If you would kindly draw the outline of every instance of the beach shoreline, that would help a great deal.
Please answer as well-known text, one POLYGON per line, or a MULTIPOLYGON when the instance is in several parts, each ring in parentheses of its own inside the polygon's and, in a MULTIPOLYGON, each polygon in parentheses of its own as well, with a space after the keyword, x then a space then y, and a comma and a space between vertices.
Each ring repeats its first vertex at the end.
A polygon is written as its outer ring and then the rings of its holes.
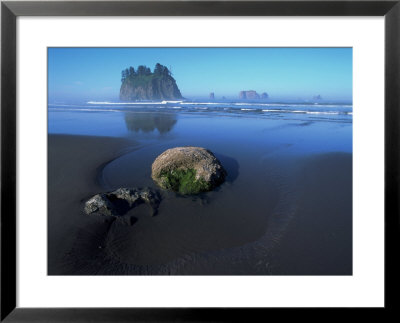
POLYGON ((280 275, 303 274, 352 275, 351 252, 352 226, 351 201, 352 153, 325 153, 289 158, 278 155, 246 163, 246 159, 238 161, 230 156, 225 156, 231 176, 221 188, 197 198, 180 197, 167 192, 162 192, 163 196, 158 217, 148 217, 146 206, 142 206, 135 210, 136 223, 130 226, 121 222, 91 217, 83 213, 83 202, 92 195, 113 189, 122 184, 131 184, 136 187, 149 186, 157 188, 149 177, 151 161, 165 146, 154 144, 143 144, 128 138, 120 138, 50 134, 48 144, 49 159, 48 170, 49 195, 48 222, 48 275, 134 275, 138 274, 217 275, 265 274, 280 275), (259 184, 255 183, 258 174, 249 165, 266 172, 259 184), (98 176, 105 177, 105 181, 98 181, 98 176), (300 240, 308 242, 299 247, 300 240), (180 214, 186 212, 191 215, 180 214))

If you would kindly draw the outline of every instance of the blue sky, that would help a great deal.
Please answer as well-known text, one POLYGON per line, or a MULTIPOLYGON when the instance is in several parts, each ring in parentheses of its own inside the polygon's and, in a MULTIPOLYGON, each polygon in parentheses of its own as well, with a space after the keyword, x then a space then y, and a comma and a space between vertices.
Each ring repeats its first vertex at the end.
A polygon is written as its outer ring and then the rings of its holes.
POLYGON ((325 100, 352 100, 352 48, 346 48, 48 48, 48 86, 50 102, 82 100, 117 100, 121 83, 121 71, 130 66, 145 65, 153 69, 157 62, 170 68, 183 96, 187 98, 197 98, 208 97, 210 92, 214 92, 216 97, 237 98, 240 90, 255 90, 260 93, 267 92, 271 100, 285 98, 306 100, 320 94, 325 100))

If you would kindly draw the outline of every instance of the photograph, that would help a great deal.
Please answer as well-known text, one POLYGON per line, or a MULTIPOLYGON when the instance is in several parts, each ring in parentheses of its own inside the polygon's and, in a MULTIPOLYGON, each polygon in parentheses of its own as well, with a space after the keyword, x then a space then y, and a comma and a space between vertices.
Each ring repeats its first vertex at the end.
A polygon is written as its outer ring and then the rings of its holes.
POLYGON ((47 47, 47 275, 276 275, 353 275, 353 47, 47 47))

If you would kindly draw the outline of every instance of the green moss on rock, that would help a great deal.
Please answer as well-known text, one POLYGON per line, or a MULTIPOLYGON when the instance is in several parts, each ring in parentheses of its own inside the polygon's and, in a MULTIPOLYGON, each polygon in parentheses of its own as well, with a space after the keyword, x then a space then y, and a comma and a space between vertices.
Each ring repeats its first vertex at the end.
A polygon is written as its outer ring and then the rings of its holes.
POLYGON ((166 172, 161 175, 161 182, 165 189, 173 190, 182 194, 195 194, 206 191, 210 190, 210 184, 203 180, 202 179, 196 180, 196 169, 176 169, 169 172, 166 172))
POLYGON ((184 194, 195 194, 210 191, 224 182, 226 176, 226 172, 219 161, 210 150, 200 147, 185 146, 187 147, 177 147, 166 150, 156 158, 152 165, 152 179, 162 188, 175 191, 184 194))

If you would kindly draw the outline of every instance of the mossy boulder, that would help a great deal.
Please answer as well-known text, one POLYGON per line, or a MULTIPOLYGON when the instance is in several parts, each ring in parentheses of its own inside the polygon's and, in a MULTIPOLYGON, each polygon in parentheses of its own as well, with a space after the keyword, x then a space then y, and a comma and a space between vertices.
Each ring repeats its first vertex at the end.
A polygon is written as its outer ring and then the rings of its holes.
POLYGON ((226 172, 220 162, 211 151, 200 147, 175 147, 177 148, 168 149, 156 158, 152 165, 152 178, 162 188, 185 194, 195 194, 212 190, 219 185, 224 182, 226 176, 226 172))

